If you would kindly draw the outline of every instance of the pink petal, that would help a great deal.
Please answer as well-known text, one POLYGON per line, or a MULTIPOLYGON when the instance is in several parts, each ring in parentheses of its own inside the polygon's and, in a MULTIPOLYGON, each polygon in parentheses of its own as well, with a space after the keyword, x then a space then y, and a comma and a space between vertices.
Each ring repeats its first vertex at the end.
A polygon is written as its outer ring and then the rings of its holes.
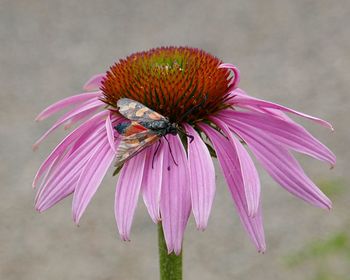
MULTIPOLYGON (((252 106, 248 105, 244 105, 244 107, 242 108, 248 109, 248 110, 257 112, 266 113, 282 119, 286 121, 289 121, 294 122, 293 120, 289 118, 286 114, 278 109, 269 108, 263 107, 252 106)), ((231 99, 235 97, 237 95, 242 95, 250 97, 242 90, 243 89, 237 88, 230 93, 229 103, 235 104, 233 103, 231 99)))
MULTIPOLYGON (((48 168, 46 173, 41 183, 41 187, 37 193, 35 201, 37 202, 38 197, 40 193, 41 193, 43 188, 42 186, 45 186, 47 182, 52 176, 52 175, 57 169, 60 163, 61 164, 63 157, 64 159, 65 154, 60 157, 55 158, 52 162, 48 168)), ((36 210, 40 211, 39 207, 38 206, 36 202, 35 205, 36 210)))
POLYGON ((171 156, 168 145, 164 141, 164 157, 162 174, 163 178, 161 195, 160 208, 165 239, 167 244, 168 252, 169 253, 173 252, 178 255, 181 251, 183 236, 184 232, 189 216, 191 209, 191 200, 189 178, 190 177, 186 154, 183 146, 178 136, 169 135, 168 138, 172 152, 178 165, 175 164, 171 156))
POLYGON ((333 130, 333 128, 331 124, 324 120, 305 114, 291 109, 278 104, 251 97, 245 94, 242 94, 241 91, 235 91, 230 94, 234 97, 230 99, 230 104, 234 106, 236 106, 244 108, 247 106, 251 106, 259 108, 270 108, 280 110, 285 112, 292 113, 305 118, 309 119, 318 123, 333 130))
POLYGON ((84 84, 83 89, 88 91, 93 90, 95 90, 101 87, 101 83, 106 74, 107 73, 101 73, 93 76, 84 84))
POLYGON ((67 155, 58 162, 56 166, 48 176, 48 179, 43 182, 41 187, 37 193, 35 205, 37 210, 41 212, 49 208, 74 191, 76 184, 78 181, 80 173, 88 161, 95 152, 100 147, 100 143, 104 136, 100 132, 100 135, 94 136, 86 139, 85 143, 84 143, 70 155, 67 155))
POLYGON ((88 140, 96 138, 99 135, 105 131, 105 121, 102 119, 99 120, 101 121, 94 126, 96 127, 93 127, 81 135, 68 150, 68 153, 71 154, 75 152, 80 146, 85 144, 88 140))
POLYGON ((42 164, 37 172, 33 182, 33 187, 34 187, 42 175, 47 169, 55 159, 65 152, 71 144, 79 139, 83 135, 89 135, 90 131, 96 129, 104 116, 108 113, 108 111, 104 111, 97 114, 70 133, 60 144, 56 146, 56 147, 42 164))
POLYGON ((153 162, 154 155, 156 151, 158 143, 155 144, 145 150, 146 156, 142 185, 142 190, 144 202, 147 208, 149 214, 153 221, 157 223, 161 220, 160 213, 160 202, 162 181, 162 177, 160 174, 160 170, 163 170, 163 164, 164 150, 163 148, 164 142, 161 140, 159 140, 163 142, 159 148, 155 157, 153 162), (152 161, 154 166, 152 168, 152 161))
POLYGON ((235 205, 241 221, 253 243, 254 243, 259 252, 264 252, 266 248, 264 233, 262 222, 262 213, 260 205, 255 216, 251 217, 248 215, 243 181, 241 177, 238 159, 236 152, 228 140, 218 132, 206 124, 199 124, 199 126, 202 130, 210 139, 213 145, 217 155, 221 169, 228 185, 235 205))
POLYGON ((300 165, 288 151, 288 150, 278 144, 270 135, 259 130, 248 126, 241 123, 237 126, 230 123, 230 128, 239 135, 246 142, 257 158, 262 164, 268 173, 282 186, 288 191, 296 196, 313 205, 323 208, 331 209, 331 202, 304 173, 300 165))
MULTIPOLYGON (((244 107, 242 108, 248 109, 248 110, 257 112, 266 113, 282 119, 286 121, 290 121, 295 122, 289 118, 285 113, 277 109, 261 107, 252 106, 248 105, 244 105, 244 107)), ((232 105, 235 103, 231 101, 235 96, 240 94, 241 95, 247 96, 247 95, 242 89, 238 88, 236 88, 236 89, 231 92, 230 91, 230 96, 228 99, 228 103, 232 105)))
POLYGON ((98 108, 93 108, 89 110, 87 110, 77 115, 69 120, 68 121, 65 125, 64 127, 65 129, 69 129, 73 126, 80 121, 83 121, 97 111, 98 108))
POLYGON ((230 86, 228 91, 231 91, 237 88, 238 84, 240 80, 240 73, 237 67, 232 64, 227 63, 223 63, 217 68, 222 68, 231 70, 234 74, 234 79, 231 85, 230 86))
POLYGON ((106 119, 106 130, 109 144, 110 144, 111 148, 115 154, 116 152, 115 141, 114 130, 111 119, 111 118, 109 113, 106 119))
POLYGON ((76 117, 78 115, 94 108, 96 108, 104 106, 103 102, 97 99, 90 102, 83 106, 81 106, 67 113, 63 116, 47 131, 37 140, 33 147, 34 147, 35 150, 46 137, 60 126, 65 123, 72 118, 76 117))
POLYGON ((190 173, 190 181, 191 199, 192 209, 198 229, 203 230, 207 227, 209 217, 215 193, 215 169, 209 152, 206 146, 196 131, 191 126, 186 124, 185 128, 188 134, 193 136, 194 138, 193 142, 188 141, 188 158, 190 173))
POLYGON ((68 97, 57 102, 51 105, 41 112, 36 118, 37 121, 41 121, 49 117, 55 113, 66 108, 66 107, 90 100, 90 99, 97 98, 103 95, 101 91, 95 91, 97 92, 84 93, 68 97))
POLYGON ((224 110, 217 115, 224 119, 226 122, 239 127, 242 123, 250 127, 260 129, 263 133, 268 135, 287 147, 297 151, 311 156, 317 159, 329 162, 333 167, 335 164, 336 158, 334 154, 324 145, 315 138, 301 126, 294 122, 280 119, 267 114, 263 114, 254 112, 240 112, 229 109, 228 110, 224 110))
POLYGON ((110 147, 105 135, 99 148, 95 150, 93 154, 85 165, 85 166, 81 173, 74 192, 73 201, 73 218, 75 223, 79 223, 79 221, 87 206, 100 185, 114 158, 115 154, 110 147))
POLYGON ((131 226, 136 207, 141 186, 144 169, 145 161, 145 151, 142 152, 125 162, 119 176, 116 188, 115 205, 115 215, 116 221, 121 238, 125 241, 129 241, 131 226))
POLYGON ((283 112, 276 109, 266 108, 261 107, 257 107, 249 106, 250 108, 249 110, 258 112, 265 113, 270 115, 281 119, 287 121, 294 123, 294 121, 283 112))
POLYGON ((247 204, 248 216, 255 216, 258 210, 259 205, 260 201, 260 182, 258 174, 254 164, 249 154, 238 140, 234 137, 229 129, 225 123, 218 118, 214 117, 211 119, 222 129, 225 134, 229 139, 232 145, 232 147, 235 151, 237 155, 237 160, 240 168, 236 171, 241 172, 241 177, 243 182, 247 204))

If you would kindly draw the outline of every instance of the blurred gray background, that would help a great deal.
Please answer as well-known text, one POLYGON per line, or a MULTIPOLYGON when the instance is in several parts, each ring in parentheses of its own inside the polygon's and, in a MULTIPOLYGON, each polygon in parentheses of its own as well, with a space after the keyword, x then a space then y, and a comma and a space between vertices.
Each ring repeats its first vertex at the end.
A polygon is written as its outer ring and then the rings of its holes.
POLYGON ((158 279, 158 264, 156 226, 152 223, 140 201, 132 228, 131 243, 119 241, 113 213, 115 178, 109 173, 84 215, 79 228, 71 220, 71 199, 69 198, 43 214, 36 213, 33 208, 34 191, 30 187, 37 167, 66 132, 62 131, 50 137, 35 154, 31 149, 32 143, 50 126, 52 120, 39 124, 34 122, 35 115, 54 101, 81 92, 82 84, 93 74, 103 72, 117 60, 135 52, 159 46, 182 45, 201 48, 239 67, 242 77, 240 87, 252 95, 277 102, 326 119, 334 124, 334 133, 312 123, 299 119, 308 129, 335 152, 338 158, 336 169, 331 170, 324 164, 303 156, 298 156, 310 177, 330 196, 334 203, 334 209, 330 212, 314 208, 293 197, 277 185, 259 168, 262 184, 264 219, 268 248, 265 254, 258 254, 248 239, 239 222, 221 174, 217 167, 217 192, 208 229, 204 232, 196 231, 192 218, 187 228, 184 243, 184 279, 333 279, 350 279, 349 163, 350 158, 349 139, 350 37, 350 2, 346 0, 328 1, 324 0, 304 1, 275 0, 157 1, 95 1, 91 0, 69 1, 0 0, 0 145, 1 149, 0 168, 0 279, 10 280, 15 279, 39 280, 44 279, 158 279))

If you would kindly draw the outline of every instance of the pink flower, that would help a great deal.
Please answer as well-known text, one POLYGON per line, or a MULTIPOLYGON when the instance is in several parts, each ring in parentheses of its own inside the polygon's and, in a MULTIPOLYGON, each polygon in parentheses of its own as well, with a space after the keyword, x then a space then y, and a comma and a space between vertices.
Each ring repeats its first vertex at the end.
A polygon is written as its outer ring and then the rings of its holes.
POLYGON ((78 223, 106 173, 115 160, 119 145, 123 138, 113 127, 126 120, 118 113, 117 100, 125 97, 136 100, 181 126, 193 138, 192 142, 183 135, 166 135, 169 145, 161 138, 158 152, 156 143, 126 161, 120 171, 116 187, 115 204, 115 216, 120 235, 123 240, 129 240, 132 222, 139 195, 141 194, 150 216, 155 223, 162 222, 168 251, 180 254, 184 232, 191 210, 199 230, 204 230, 207 226, 215 191, 215 172, 211 156, 216 156, 229 188, 233 201, 243 225, 258 251, 264 251, 266 247, 262 222, 259 175, 245 147, 244 142, 265 169, 281 186, 294 195, 315 206, 331 209, 331 202, 306 175, 290 151, 296 151, 330 163, 331 167, 336 163, 334 154, 302 127, 289 118, 285 113, 291 113, 311 120, 332 129, 331 125, 325 121, 270 102, 251 97, 237 87, 239 80, 239 73, 236 67, 222 62, 218 59, 200 50, 188 48, 159 48, 130 56, 114 65, 106 74, 95 75, 83 86, 86 92, 66 98, 50 106, 38 115, 37 120, 43 120, 64 109, 68 109, 34 145, 35 148, 50 134, 61 126, 70 127, 80 123, 51 153, 40 167, 34 179, 33 186, 40 185, 35 202, 36 209, 41 212, 51 207, 67 196, 73 194, 73 220, 78 223))

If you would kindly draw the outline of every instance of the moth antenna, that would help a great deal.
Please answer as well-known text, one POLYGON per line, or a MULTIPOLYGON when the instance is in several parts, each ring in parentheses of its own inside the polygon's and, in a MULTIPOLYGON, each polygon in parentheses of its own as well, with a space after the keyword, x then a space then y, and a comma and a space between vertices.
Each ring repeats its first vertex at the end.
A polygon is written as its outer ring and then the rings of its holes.
POLYGON ((202 106, 203 106, 203 104, 207 101, 208 97, 208 94, 206 94, 201 102, 195 106, 191 108, 191 109, 184 113, 184 114, 178 123, 180 123, 191 113, 198 108, 202 106))
POLYGON ((158 144, 156 150, 153 155, 152 162, 152 169, 154 169, 154 163, 155 157, 158 152, 159 148, 161 144, 161 142, 159 139, 158 144))
POLYGON ((192 143, 194 139, 194 136, 191 135, 187 133, 186 132, 184 129, 180 128, 177 129, 187 137, 190 138, 190 143, 192 143))
POLYGON ((166 141, 167 141, 170 153, 172 158, 175 165, 178 166, 178 163, 176 162, 173 154, 172 151, 170 144, 167 138, 166 137, 165 135, 164 137, 166 141))

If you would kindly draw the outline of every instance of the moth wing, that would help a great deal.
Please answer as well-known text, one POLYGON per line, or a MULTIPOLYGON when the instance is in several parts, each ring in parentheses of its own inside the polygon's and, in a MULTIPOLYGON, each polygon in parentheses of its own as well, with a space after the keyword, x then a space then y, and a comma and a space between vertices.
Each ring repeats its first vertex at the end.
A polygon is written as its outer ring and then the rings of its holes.
POLYGON ((128 119, 133 121, 144 122, 149 122, 157 120, 166 120, 166 118, 160 114, 154 111, 142 104, 138 102, 131 99, 126 98, 122 98, 118 100, 117 105, 119 109, 119 113, 121 114, 128 119))
POLYGON ((137 122, 136 121, 132 121, 125 129, 122 135, 125 136, 129 136, 135 134, 136 134, 147 131, 149 130, 137 122))
POLYGON ((159 140, 160 136, 149 130, 137 133, 127 136, 122 136, 122 139, 118 147, 117 151, 116 162, 116 166, 120 166, 127 160, 133 157, 147 147, 153 144, 159 140))

